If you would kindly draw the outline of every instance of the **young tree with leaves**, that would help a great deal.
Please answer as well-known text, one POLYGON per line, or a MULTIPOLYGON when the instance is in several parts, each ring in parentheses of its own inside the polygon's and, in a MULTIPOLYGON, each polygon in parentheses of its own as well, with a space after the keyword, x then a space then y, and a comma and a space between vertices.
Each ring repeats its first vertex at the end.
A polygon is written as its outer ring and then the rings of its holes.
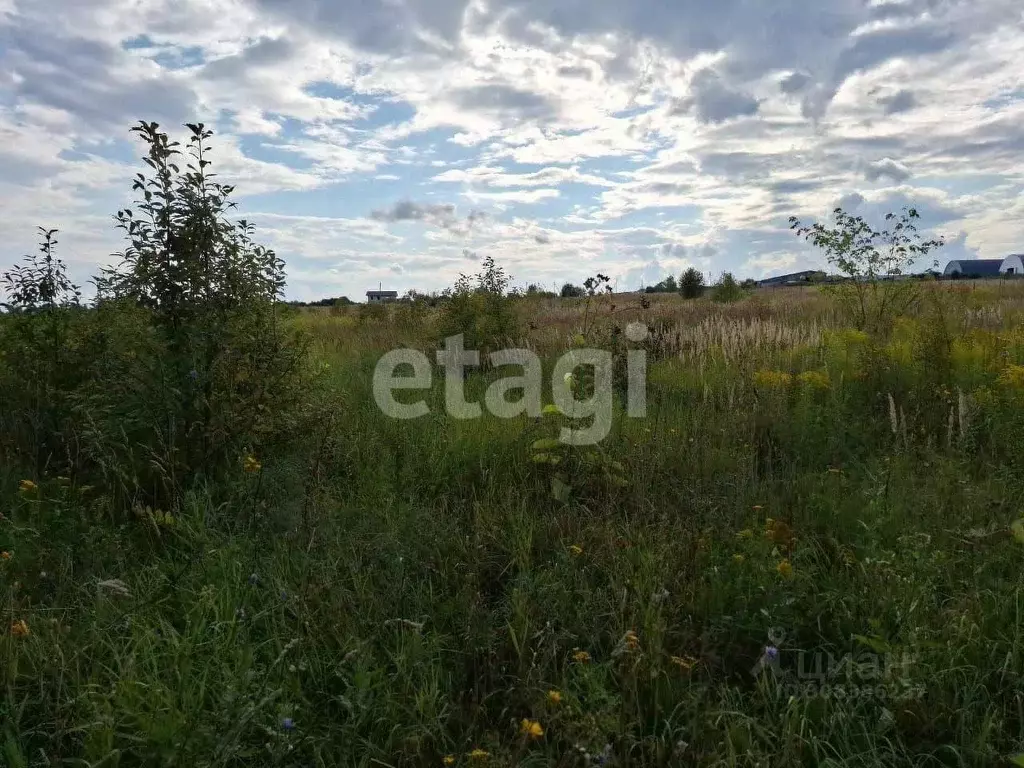
POLYGON ((827 287, 849 314, 859 330, 882 331, 888 328, 896 317, 912 308, 920 299, 920 287, 912 282, 901 279, 909 275, 913 265, 944 244, 943 238, 925 240, 918 231, 919 212, 914 208, 903 208, 900 214, 889 213, 885 216, 886 228, 877 231, 862 217, 851 214, 838 207, 833 212, 834 225, 830 227, 820 223, 804 226, 795 216, 790 219, 791 228, 802 238, 824 251, 829 262, 848 279, 842 283, 827 287))

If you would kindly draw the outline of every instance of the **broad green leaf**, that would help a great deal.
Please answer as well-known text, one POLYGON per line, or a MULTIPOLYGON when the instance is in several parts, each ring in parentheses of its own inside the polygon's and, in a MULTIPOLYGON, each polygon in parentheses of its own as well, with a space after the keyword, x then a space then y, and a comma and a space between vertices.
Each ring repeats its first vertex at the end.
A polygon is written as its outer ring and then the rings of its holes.
POLYGON ((571 493, 571 486, 554 476, 551 480, 551 491, 554 499, 562 503, 568 503, 571 493))
POLYGON ((539 453, 532 455, 531 460, 537 464, 548 464, 556 467, 561 461, 561 457, 546 453, 539 453))
POLYGON ((556 438, 543 438, 536 441, 532 444, 532 450, 540 452, 550 451, 559 449, 562 447, 562 443, 556 438))
POLYGON ((1019 543, 1024 544, 1024 519, 1020 519, 1011 524, 1010 529, 1015 540, 1019 543))
POLYGON ((854 635, 853 638, 857 642, 870 648, 877 653, 882 654, 890 652, 890 645, 882 638, 875 636, 854 635))
POLYGON ((562 415, 563 413, 557 406, 553 404, 545 405, 542 411, 542 415, 548 416, 555 415, 562 415))

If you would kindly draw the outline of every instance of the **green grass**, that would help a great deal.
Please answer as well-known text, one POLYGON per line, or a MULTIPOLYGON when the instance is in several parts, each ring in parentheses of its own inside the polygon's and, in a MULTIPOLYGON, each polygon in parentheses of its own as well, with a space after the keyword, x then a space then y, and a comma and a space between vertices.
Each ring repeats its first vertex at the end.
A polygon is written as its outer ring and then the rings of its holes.
MULTIPOLYGON (((579 476, 570 503, 553 500, 546 471, 530 462, 532 442, 553 432, 552 418, 455 422, 442 414, 436 376, 431 417, 393 422, 378 412, 369 393, 373 364, 397 335, 426 340, 376 319, 301 318, 314 335, 314 356, 330 366, 320 394, 333 412, 296 452, 263 457, 261 474, 238 474, 230 487, 195 487, 170 521, 115 516, 103 491, 36 476, 38 491, 18 492, 24 473, 9 466, 0 477, 0 548, 11 555, 0 567, 1 756, 10 766, 434 766, 452 755, 457 765, 532 766, 614 766, 988 766, 1024 750, 1024 547, 1008 530, 1024 513, 1024 398, 997 378, 1003 367, 1024 362, 1011 306, 979 355, 961 355, 937 383, 923 322, 906 331, 907 345, 869 352, 831 338, 815 344, 757 341, 724 359, 719 340, 699 352, 675 349, 651 367, 647 420, 618 418, 602 448, 625 468, 627 488, 607 487, 598 477, 579 476), (754 387, 756 370, 828 370, 829 389, 754 387), (814 686, 799 670, 849 654, 859 663, 814 686), (752 672, 772 637, 779 646, 779 674, 752 672), (970 382, 969 411, 948 416, 962 382, 970 382), (540 739, 519 732, 523 718, 541 723, 540 739), (23 619, 32 634, 18 638, 6 627, 23 619), (121 579, 128 594, 97 583, 121 579), (889 395, 898 409, 895 431, 889 419, 889 395)), ((810 326, 822 318, 756 297, 729 306, 658 304, 650 312, 713 312, 723 322, 756 313, 810 326)), ((545 344, 564 310, 536 319, 545 344)), ((967 311, 957 339, 973 331, 967 311)))

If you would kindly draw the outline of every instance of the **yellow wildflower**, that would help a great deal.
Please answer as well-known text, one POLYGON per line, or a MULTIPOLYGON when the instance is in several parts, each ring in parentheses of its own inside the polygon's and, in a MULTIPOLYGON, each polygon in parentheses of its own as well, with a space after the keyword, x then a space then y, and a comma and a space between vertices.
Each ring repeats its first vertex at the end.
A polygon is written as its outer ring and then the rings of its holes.
POLYGON ((243 470, 247 473, 258 473, 261 469, 261 464, 253 455, 249 454, 244 457, 243 462, 243 470))
POLYGON ((831 384, 830 379, 827 373, 818 371, 807 371, 800 374, 798 377, 799 382, 804 386, 810 389, 823 390, 829 389, 831 384))
POLYGON ((640 645, 638 635, 634 630, 630 629, 624 635, 623 641, 627 649, 631 651, 638 651, 640 645))
POLYGON ((792 565, 788 559, 782 559, 777 566, 776 571, 784 578, 792 578, 794 570, 792 565))
POLYGON ((671 656, 670 661, 685 671, 689 671, 696 665, 697 661, 694 657, 688 656, 671 656))
POLYGON ((754 535, 753 530, 748 528, 742 530, 737 533, 737 538, 744 539, 751 539, 754 535))
POLYGON ((592 660, 589 652, 576 648, 578 649, 574 649, 573 658, 577 663, 583 664, 587 663, 592 660))
POLYGON ((455 765, 456 760, 453 755, 448 755, 443 758, 443 764, 447 766, 455 765))
POLYGON ((489 755, 488 751, 478 748, 474 748, 468 755, 469 758, 475 760, 482 760, 486 759, 489 755))
POLYGON ((1024 365, 1010 365, 999 375, 998 382, 1002 385, 1007 387, 1024 389, 1024 365))
POLYGON ((844 329, 837 334, 839 340, 846 345, 857 345, 867 343, 870 338, 868 334, 863 331, 855 329, 844 329))
POLYGON ((20 481, 19 486, 19 491, 24 494, 32 493, 32 492, 36 491, 38 487, 36 483, 31 480, 26 479, 20 481))
POLYGON ((570 553, 575 556, 579 556, 583 554, 583 548, 578 545, 574 544, 569 547, 570 553))
POLYGON ((733 561, 737 564, 742 564, 745 560, 745 554, 737 553, 732 556, 733 561))
POLYGON ((28 637, 31 633, 27 623, 23 620, 19 620, 12 622, 11 631, 12 636, 19 638, 28 637))
POLYGON ((522 719, 520 730, 522 734, 529 736, 531 738, 540 738, 545 734, 540 722, 527 719, 522 719))
POLYGON ((771 370, 762 370, 755 373, 754 378, 754 384, 759 387, 767 389, 783 389, 791 385, 793 377, 787 372, 771 370))
POLYGON ((560 691, 552 689, 547 692, 547 697, 550 702, 554 704, 559 704, 562 700, 562 696, 560 691))
POLYGON ((777 544, 784 546, 791 546, 795 539, 795 535, 791 527, 784 521, 769 518, 767 524, 765 534, 766 537, 777 544))

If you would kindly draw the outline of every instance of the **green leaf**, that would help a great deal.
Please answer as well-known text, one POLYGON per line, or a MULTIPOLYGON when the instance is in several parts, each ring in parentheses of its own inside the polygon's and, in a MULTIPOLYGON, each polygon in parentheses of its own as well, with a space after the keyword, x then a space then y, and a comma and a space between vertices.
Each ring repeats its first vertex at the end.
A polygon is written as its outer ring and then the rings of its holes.
POLYGON ((1020 519, 1011 524, 1010 530, 1015 540, 1019 543, 1024 544, 1024 519, 1020 519))
POLYGON ((551 478, 551 492, 554 499, 562 503, 567 503, 571 495, 572 487, 557 477, 551 478))
POLYGON ((870 648, 877 653, 882 654, 888 653, 891 649, 889 644, 882 638, 875 636, 854 635, 853 638, 857 642, 870 648))
POLYGON ((532 455, 531 460, 536 464, 547 464, 553 466, 557 466, 561 461, 561 457, 546 453, 539 453, 532 455))
POLYGON ((1010 756, 1007 757, 1011 764, 1024 767, 1024 753, 1010 756))
POLYGON ((546 416, 557 415, 563 415, 563 413, 557 406, 553 404, 545 405, 542 411, 542 415, 546 416))
POLYGON ((558 439, 552 438, 545 438, 535 441, 532 445, 532 450, 540 452, 555 450, 557 450, 561 448, 563 444, 558 439))

